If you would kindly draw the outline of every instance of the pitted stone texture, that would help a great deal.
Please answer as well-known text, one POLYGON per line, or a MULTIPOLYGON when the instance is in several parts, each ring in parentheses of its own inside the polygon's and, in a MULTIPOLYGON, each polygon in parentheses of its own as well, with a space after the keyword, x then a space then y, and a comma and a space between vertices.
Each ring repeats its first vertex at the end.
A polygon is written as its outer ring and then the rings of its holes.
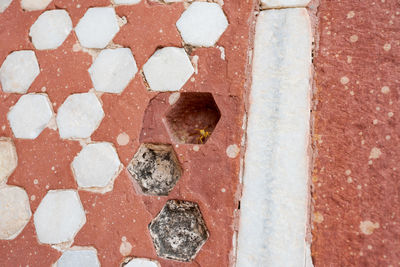
POLYGON ((28 196, 26 192, 21 188, 14 186, 7 186, 0 188, 0 239, 4 239, 8 240, 13 239, 21 232, 26 225, 30 219, 31 213, 28 196))
POLYGON ((141 189, 144 194, 166 196, 174 187, 181 176, 181 169, 179 165, 179 162, 171 145, 147 144, 142 144, 129 165, 127 169, 135 181, 140 185, 141 189))
POLYGON ((4 12, 10 4, 11 4, 12 0, 0 0, 0 13, 4 12))
POLYGON ((77 192, 73 190, 50 190, 41 201, 34 215, 34 222, 38 239, 41 243, 52 244, 57 244, 72 241, 75 235, 86 222, 85 212, 84 211, 79 196, 77 192))
POLYGON ((113 179, 117 176, 121 164, 115 149, 111 143, 103 142, 101 143, 95 143, 85 146, 81 151, 74 159, 71 165, 76 180, 79 187, 88 189, 89 188, 99 188, 111 185, 110 190, 112 187, 113 179))
POLYGON ((100 263, 98 259, 97 252, 95 249, 91 248, 82 248, 80 249, 75 247, 71 249, 64 252, 59 259, 54 267, 100 267, 100 263))
POLYGON ((130 49, 128 48, 117 48, 115 49, 106 49, 101 51, 92 65, 89 69, 89 72, 95 89, 98 91, 110 93, 121 93, 133 78, 138 71, 135 60, 130 49))
POLYGON ((131 260, 126 264, 122 266, 124 267, 161 267, 161 265, 156 261, 148 259, 140 258, 136 258, 131 260))
POLYGON ((166 47, 156 51, 144 65, 143 68, 144 75, 152 91, 178 91, 184 85, 194 72, 194 69, 187 54, 183 48, 170 47, 166 47))
POLYGON ((221 7, 217 3, 199 2, 194 2, 189 7, 182 15, 176 24, 177 27, 180 32, 184 42, 193 46, 202 46, 207 47, 214 46, 220 37, 224 32, 228 26, 228 21, 221 7))
POLYGON ((209 235, 201 213, 197 204, 193 202, 174 200, 169 200, 154 220, 150 223, 149 228, 152 239, 158 256, 164 258, 187 262, 193 260, 198 252, 206 241, 209 235))
POLYGON ((106 47, 114 37, 119 30, 118 22, 114 8, 104 7, 96 7, 94 8, 89 8, 85 14, 80 20, 78 24, 75 29, 78 38, 80 43, 83 47, 90 48, 97 48, 101 49, 106 47))
POLYGON ((113 0, 114 4, 119 5, 131 5, 140 3, 141 0, 113 0))
POLYGON ((43 10, 44 9, 49 5, 52 0, 21 0, 21 6, 24 10, 29 11, 43 10))
POLYGON ((50 11, 43 12, 31 27, 29 34, 36 49, 41 50, 51 49, 55 49, 59 47, 65 40, 70 33, 72 29, 72 22, 68 14, 65 10, 50 10, 50 11))
POLYGON ((104 113, 100 102, 94 93, 83 93, 79 94, 74 94, 68 97, 58 110, 56 119, 61 138, 68 139, 89 138, 93 132, 97 129, 104 116, 104 113))
POLYGON ((261 4, 262 8, 279 8, 298 7, 306 7, 310 1, 311 0, 261 0, 261 4))
POLYGON ((10 110, 7 115, 12 130, 16 138, 31 139, 35 139, 46 127, 53 115, 52 107, 48 98, 47 95, 41 94, 28 94, 20 97, 18 101, 10 110))
POLYGON ((10 138, 8 138, 0 137, 0 184, 7 182, 8 177, 11 175, 16 168, 18 163, 18 160, 16 150, 14 144, 10 138))
POLYGON ((26 93, 34 80, 39 75, 40 71, 37 59, 34 52, 29 50, 22 50, 13 52, 7 56, 0 69, 0 79, 3 91, 7 93, 17 93, 22 94, 26 93))

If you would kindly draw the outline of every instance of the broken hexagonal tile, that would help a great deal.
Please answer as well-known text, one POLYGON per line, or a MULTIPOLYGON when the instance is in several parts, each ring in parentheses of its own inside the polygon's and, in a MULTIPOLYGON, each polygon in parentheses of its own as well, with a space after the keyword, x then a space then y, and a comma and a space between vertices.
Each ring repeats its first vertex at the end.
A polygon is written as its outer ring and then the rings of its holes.
POLYGON ((31 213, 29 201, 28 196, 24 189, 14 186, 5 186, 0 188, 0 239, 4 239, 9 240, 13 239, 19 235, 30 219, 31 213))
POLYGON ((106 7, 95 7, 93 8, 89 8, 79 22, 75 29, 78 38, 80 43, 83 47, 90 48, 97 48, 101 49, 106 47, 108 44, 114 37, 119 30, 117 18, 114 8, 106 7))
POLYGON ((81 93, 70 95, 58 109, 56 120, 61 138, 68 139, 89 138, 97 128, 105 115, 100 102, 94 93, 81 93))
POLYGON ((144 75, 152 91, 178 91, 184 85, 194 72, 194 69, 187 54, 183 48, 171 47, 166 47, 156 51, 143 66, 144 75))
POLYGON ((34 52, 30 50, 23 50, 21 51, 15 51, 8 55, 2 65, 0 69, 0 81, 2 85, 2 90, 7 93, 17 93, 22 94, 26 93, 33 82, 40 72, 38 62, 34 52))
POLYGON ((34 139, 45 129, 53 115, 52 107, 48 98, 46 94, 28 94, 20 97, 18 101, 10 110, 7 115, 12 130, 16 138, 30 139, 34 139))
POLYGON ((201 213, 197 204, 193 202, 176 200, 169 200, 158 215, 149 225, 150 234, 158 256, 164 258, 187 262, 193 260, 208 238, 209 234, 201 213))
POLYGON ((161 267, 161 266, 157 261, 149 259, 141 258, 134 258, 130 260, 127 263, 122 265, 124 267, 161 267))
POLYGON ((149 144, 142 144, 130 163, 127 168, 132 177, 139 185, 144 194, 166 196, 174 187, 181 176, 182 171, 180 167, 179 162, 171 145, 149 144))
POLYGON ((8 177, 11 175, 16 168, 18 163, 18 159, 16 151, 16 149, 13 142, 10 138, 0 137, 0 184, 7 182, 8 177))
POLYGON ((120 170, 121 163, 115 149, 111 143, 104 142, 100 143, 95 143, 85 146, 81 151, 74 159, 71 165, 75 178, 79 187, 86 189, 97 188, 101 190, 102 187, 104 192, 111 191, 112 189, 113 182, 120 170))
POLYGON ((220 5, 215 3, 201 2, 193 2, 181 16, 176 25, 185 43, 195 46, 202 46, 207 47, 214 46, 220 37, 224 32, 228 26, 228 21, 220 5))
POLYGON ((49 5, 52 0, 21 0, 21 6, 24 10, 29 11, 43 10, 44 9, 49 5))
POLYGON ((196 144, 204 144, 210 138, 220 119, 221 115, 220 111, 211 93, 193 92, 180 93, 179 98, 167 112, 165 123, 172 140, 177 143, 196 144))
POLYGON ((63 252, 63 253, 56 263, 54 267, 100 267, 100 262, 99 262, 96 249, 92 248, 93 247, 87 248, 74 247, 70 249, 63 252))
POLYGON ((0 3, 0 13, 4 12, 8 7, 11 3, 13 1, 11 0, 1 0, 0 3))
POLYGON ((130 49, 128 48, 118 48, 114 49, 106 49, 101 51, 90 68, 89 71, 94 87, 98 91, 112 93, 121 93, 133 78, 138 71, 135 60, 130 49))
POLYGON ((50 190, 41 201, 34 215, 34 223, 38 239, 41 243, 50 244, 58 244, 72 241, 76 234, 86 222, 86 217, 78 193, 74 190, 50 190))
POLYGON ((70 33, 72 29, 72 22, 68 14, 65 10, 50 10, 41 14, 35 22, 30 29, 29 35, 32 39, 32 42, 36 49, 41 50, 51 49, 55 49, 59 47, 65 40, 70 33))

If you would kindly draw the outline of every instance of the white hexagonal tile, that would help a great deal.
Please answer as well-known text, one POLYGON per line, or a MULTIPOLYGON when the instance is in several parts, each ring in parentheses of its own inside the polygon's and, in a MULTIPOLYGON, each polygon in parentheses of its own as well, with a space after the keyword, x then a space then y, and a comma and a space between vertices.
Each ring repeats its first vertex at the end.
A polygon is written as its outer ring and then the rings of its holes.
POLYGON ((161 265, 156 261, 148 259, 142 258, 135 258, 131 260, 123 267, 160 267, 161 265))
POLYGON ((141 2, 141 0, 111 0, 115 3, 113 4, 120 5, 130 5, 137 4, 141 2))
POLYGON ((86 222, 85 212, 84 212, 78 193, 74 190, 50 190, 41 201, 34 215, 34 223, 38 239, 41 243, 52 244, 60 244, 60 243, 72 241, 76 234, 86 222))
POLYGON ((16 168, 18 163, 18 160, 15 146, 11 139, 9 138, 0 137, 0 184, 7 182, 8 177, 11 175, 16 168))
POLYGON ((55 49, 59 47, 65 40, 71 31, 72 29, 72 22, 68 14, 65 10, 50 10, 42 13, 31 27, 29 34, 36 49, 42 50, 49 49, 55 49))
POLYGON ((94 87, 98 91, 112 93, 121 93, 133 78, 138 71, 135 60, 130 49, 128 48, 118 48, 114 49, 108 49, 102 50, 90 68, 89 71, 94 87))
POLYGON ((167 47, 156 51, 143 66, 143 71, 146 79, 152 91, 178 91, 184 85, 194 72, 194 69, 187 54, 183 48, 167 47))
POLYGON ((84 248, 75 247, 63 252, 63 253, 59 259, 56 263, 54 267, 100 267, 100 263, 98 259, 97 252, 94 248, 84 248))
POLYGON ((13 239, 21 232, 26 225, 30 219, 31 213, 28 196, 26 192, 22 188, 14 186, 7 186, 0 188, 0 239, 4 239, 8 240, 13 239))
POLYGON ((22 94, 26 93, 32 83, 38 75, 39 75, 40 71, 37 59, 34 52, 29 50, 22 50, 13 52, 7 56, 0 69, 0 79, 3 91, 7 93, 18 93, 22 94))
POLYGON ((56 120, 61 138, 68 139, 89 138, 94 131, 96 130, 104 116, 104 113, 100 102, 94 93, 82 93, 70 95, 58 109, 56 120))
POLYGON ((35 139, 46 127, 53 115, 52 108, 47 95, 41 94, 28 94, 20 97, 18 101, 10 110, 7 115, 12 130, 16 138, 31 139, 35 139))
POLYGON ((102 142, 100 143, 95 143, 85 146, 81 151, 74 159, 71 165, 74 175, 79 187, 88 189, 91 188, 100 188, 108 186, 111 187, 103 192, 111 191, 113 180, 115 179, 119 172, 121 164, 117 152, 111 143, 102 142))
POLYGON ((4 12, 8 7, 11 4, 12 0, 0 0, 0 13, 4 12))
POLYGON ((176 25, 185 43, 195 46, 200 46, 209 47, 215 45, 215 44, 226 29, 228 25, 227 19, 221 7, 217 3, 199 2, 194 2, 189 7, 181 16, 176 25))
POLYGON ((21 6, 24 10, 29 11, 43 10, 44 9, 49 5, 52 0, 21 0, 21 6))
POLYGON ((89 8, 85 14, 80 20, 78 24, 75 29, 79 41, 83 47, 90 48, 98 48, 100 49, 106 47, 107 45, 114 37, 119 30, 116 14, 114 9, 109 7, 97 7, 93 8, 89 8))

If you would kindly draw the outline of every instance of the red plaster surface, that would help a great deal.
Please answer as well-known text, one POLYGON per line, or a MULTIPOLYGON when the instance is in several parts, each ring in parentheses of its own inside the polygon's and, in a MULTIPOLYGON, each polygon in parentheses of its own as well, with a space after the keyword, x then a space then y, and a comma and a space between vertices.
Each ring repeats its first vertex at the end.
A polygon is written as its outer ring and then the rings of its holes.
MULTIPOLYGON (((221 112, 221 119, 209 140, 197 152, 193 150, 193 145, 181 145, 174 147, 183 168, 183 176, 168 197, 143 196, 136 192, 126 170, 122 171, 115 181, 113 191, 103 194, 78 191, 86 213, 87 222, 76 236, 73 245, 96 247, 102 266, 117 266, 125 258, 120 252, 121 239, 124 235, 133 248, 129 256, 157 259, 163 267, 172 266, 229 266, 231 262, 232 238, 235 226, 235 212, 237 208, 239 157, 232 159, 227 156, 226 149, 231 144, 240 145, 243 132, 241 127, 244 110, 243 96, 246 84, 246 75, 251 23, 253 16, 253 1, 225 0, 224 9, 230 25, 217 44, 225 48, 226 60, 221 59, 220 49, 214 48, 202 48, 193 50, 191 56, 199 55, 198 74, 182 88, 182 92, 212 92, 221 112), (211 236, 192 263, 183 263, 157 258, 147 227, 168 199, 180 199, 198 202, 211 236)), ((0 63, 12 51, 24 49, 34 49, 42 71, 27 92, 42 92, 44 86, 55 111, 70 94, 88 91, 93 87, 87 70, 92 62, 92 57, 83 51, 73 52, 73 46, 78 42, 74 31, 57 50, 36 51, 28 38, 29 28, 43 11, 23 12, 18 1, 14 0, 8 9, 0 15, 0 63)), ((20 186, 26 190, 30 198, 31 209, 33 214, 48 190, 67 188, 78 189, 70 167, 73 158, 81 149, 79 142, 60 139, 57 131, 46 129, 34 140, 23 140, 14 138, 6 117, 9 108, 16 103, 20 95, 0 92, 0 127, 0 135, 13 138, 18 152, 18 167, 8 180, 8 184, 20 186)), ((172 142, 160 120, 164 116, 163 109, 153 117, 157 128, 149 129, 143 121, 147 105, 152 101, 162 101, 166 109, 167 94, 159 94, 148 91, 139 72, 121 95, 105 94, 101 96, 105 116, 101 124, 91 137, 92 141, 108 141, 115 145, 122 163, 126 166, 137 150, 141 142, 172 142), (117 143, 117 135, 127 133, 131 139, 127 145, 122 146, 117 143), (145 137, 139 138, 142 131, 148 132, 145 137)), ((128 23, 122 27, 112 42, 131 48, 140 69, 159 46, 183 46, 175 24, 185 7, 182 3, 168 5, 152 4, 143 1, 139 5, 115 7, 119 17, 126 16, 128 23)), ((47 245, 39 245, 36 236, 32 217, 27 226, 16 239, 9 241, 0 241, 0 266, 49 266, 58 259, 61 253, 47 245)), ((109 5, 109 1, 63 1, 55 0, 47 9, 64 8, 68 11, 75 26, 88 7, 109 5)))
POLYGON ((318 28, 319 46, 314 59, 316 73, 315 82, 314 139, 315 163, 313 173, 313 210, 314 216, 312 254, 315 266, 400 266, 400 167, 398 163, 400 158, 400 99, 399 95, 400 59, 400 2, 396 0, 377 1, 371 0, 360 1, 346 0, 339 1, 321 0, 318 12, 319 24, 318 28), (375 226, 360 230, 360 223, 370 221, 375 226), (381 151, 381 155, 375 159, 370 157, 372 149, 381 151), (346 84, 341 83, 342 77, 347 77, 350 81, 346 84), (390 91, 386 93, 381 92, 384 86, 390 87, 390 91))

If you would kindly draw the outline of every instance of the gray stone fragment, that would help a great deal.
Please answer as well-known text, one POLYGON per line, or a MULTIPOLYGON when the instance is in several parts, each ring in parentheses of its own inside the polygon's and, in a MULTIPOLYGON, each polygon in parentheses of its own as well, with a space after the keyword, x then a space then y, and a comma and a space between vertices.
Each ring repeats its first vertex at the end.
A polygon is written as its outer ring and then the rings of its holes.
POLYGON ((158 256, 163 258, 186 262, 193 260, 201 248, 208 238, 209 234, 201 213, 197 204, 193 202, 177 200, 169 200, 155 219, 150 223, 149 228, 152 239, 158 256))
POLYGON ((166 196, 174 187, 181 176, 182 171, 179 165, 179 162, 171 145, 151 144, 142 144, 130 163, 127 168, 132 177, 140 186, 143 193, 151 195, 166 196))

